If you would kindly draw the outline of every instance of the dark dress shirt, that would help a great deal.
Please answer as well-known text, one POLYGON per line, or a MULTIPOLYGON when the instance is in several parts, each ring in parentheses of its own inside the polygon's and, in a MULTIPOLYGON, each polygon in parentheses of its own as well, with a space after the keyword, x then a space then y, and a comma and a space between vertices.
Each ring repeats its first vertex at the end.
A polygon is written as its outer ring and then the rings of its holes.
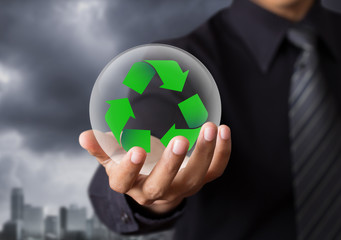
POLYGON ((244 0, 236 0, 231 7, 222 10, 193 32, 181 38, 163 42, 181 48, 191 53, 204 63, 214 77, 220 92, 222 104, 222 123, 230 126, 232 133, 232 155, 228 166, 222 177, 206 185, 195 195, 186 199, 176 210, 166 216, 158 217, 149 215, 130 198, 112 191, 108 185, 108 179, 103 168, 99 167, 93 179, 89 190, 92 203, 98 216, 110 229, 122 233, 141 233, 163 229, 175 225, 176 233, 175 239, 193 240, 234 239, 296 239, 294 200, 292 183, 289 135, 288 103, 289 87, 294 65, 300 51, 286 40, 287 29, 297 24, 308 24, 315 29, 318 39, 318 52, 323 73, 334 94, 341 110, 341 17, 321 7, 319 2, 314 5, 305 18, 299 23, 293 23, 269 12, 251 2, 244 0))

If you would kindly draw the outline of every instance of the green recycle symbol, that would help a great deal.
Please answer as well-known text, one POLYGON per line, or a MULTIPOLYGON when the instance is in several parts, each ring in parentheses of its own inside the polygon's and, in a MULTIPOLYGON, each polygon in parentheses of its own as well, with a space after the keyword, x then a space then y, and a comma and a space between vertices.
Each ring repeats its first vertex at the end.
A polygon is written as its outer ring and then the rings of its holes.
MULTIPOLYGON (((137 93, 142 94, 152 79, 156 71, 163 83, 162 88, 174 91, 182 92, 189 70, 183 73, 177 62, 172 60, 147 60, 134 63, 122 83, 137 93)), ((119 144, 127 151, 134 146, 142 147, 146 152, 150 152, 150 145, 151 131, 140 129, 124 129, 124 128, 130 117, 135 118, 131 105, 128 98, 119 99, 106 101, 110 106, 105 116, 105 120, 119 144), (122 144, 119 140, 122 132, 122 144)), ((186 137, 189 141, 189 150, 192 148, 199 134, 202 124, 208 119, 208 113, 198 94, 196 94, 177 104, 187 124, 190 129, 176 129, 174 123, 161 139, 161 143, 166 147, 172 138, 180 135, 186 137)))

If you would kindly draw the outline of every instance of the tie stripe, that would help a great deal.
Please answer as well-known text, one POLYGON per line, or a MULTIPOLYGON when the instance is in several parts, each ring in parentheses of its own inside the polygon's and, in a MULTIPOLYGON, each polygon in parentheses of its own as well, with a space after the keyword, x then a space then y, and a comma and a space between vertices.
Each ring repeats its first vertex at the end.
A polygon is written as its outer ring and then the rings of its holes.
POLYGON ((304 106, 304 110, 305 109, 302 113, 302 115, 300 119, 297 119, 296 125, 292 127, 292 137, 295 138, 304 128, 305 124, 307 124, 312 116, 317 113, 321 106, 321 104, 325 104, 326 99, 326 95, 322 96, 321 94, 321 96, 314 98, 312 98, 310 102, 311 103, 310 105, 308 101, 304 106), (313 106, 317 106, 316 108, 313 106))
POLYGON ((341 239, 341 123, 340 114, 335 101, 323 78, 318 65, 318 56, 314 48, 315 42, 314 36, 311 32, 295 29, 291 29, 288 34, 289 41, 296 46, 303 50, 295 65, 294 73, 291 80, 291 85, 289 99, 289 108, 290 134, 292 158, 296 212, 297 230, 298 238, 303 240, 308 239, 314 240, 321 239, 341 239))
POLYGON ((292 146, 293 150, 298 152, 297 157, 300 161, 295 162, 294 166, 295 168, 302 167, 302 164, 306 163, 307 159, 311 157, 317 149, 321 143, 327 136, 332 129, 331 125, 327 125, 325 119, 326 115, 323 114, 328 114, 328 119, 332 118, 335 115, 329 115, 327 108, 320 108, 316 115, 311 116, 310 120, 302 129, 301 133, 295 137, 295 141, 292 146), (306 144, 309 140, 309 145, 306 144))
MULTIPOLYGON (((295 178, 295 184, 302 184, 303 179, 312 179, 311 183, 314 183, 314 180, 319 178, 315 178, 316 174, 314 174, 318 168, 322 167, 318 165, 318 161, 323 155, 325 152, 329 152, 331 158, 336 157, 337 153, 337 152, 332 150, 341 144, 341 139, 337 133, 337 131, 333 132, 331 136, 335 141, 329 142, 331 141, 325 141, 319 146, 317 150, 309 161, 310 162, 307 162, 305 167, 296 171, 295 178)), ((300 197, 303 198, 307 195, 304 193, 311 189, 307 187, 301 192, 300 197)), ((297 200, 299 202, 303 202, 298 199, 297 200)))

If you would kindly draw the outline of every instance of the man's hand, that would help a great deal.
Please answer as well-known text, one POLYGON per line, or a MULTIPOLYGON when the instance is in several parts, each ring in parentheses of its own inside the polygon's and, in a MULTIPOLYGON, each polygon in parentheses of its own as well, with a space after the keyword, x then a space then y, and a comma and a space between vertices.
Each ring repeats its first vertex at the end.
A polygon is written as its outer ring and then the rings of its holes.
POLYGON ((119 164, 111 160, 98 144, 92 130, 86 131, 81 134, 79 139, 80 145, 92 155, 96 157, 100 164, 104 166, 109 179, 109 184, 112 189, 117 192, 126 194, 133 198, 136 202, 145 207, 154 213, 161 214, 169 212, 181 203, 184 198, 192 195, 199 191, 203 185, 221 176, 223 173, 228 163, 231 151, 231 137, 230 130, 226 125, 222 125, 217 129, 216 125, 212 123, 206 123, 203 126, 199 135, 196 146, 188 162, 187 166, 179 171, 179 169, 186 155, 188 149, 189 143, 187 139, 181 136, 174 137, 170 142, 152 171, 148 176, 139 174, 147 154, 142 148, 134 147, 125 154, 119 164))

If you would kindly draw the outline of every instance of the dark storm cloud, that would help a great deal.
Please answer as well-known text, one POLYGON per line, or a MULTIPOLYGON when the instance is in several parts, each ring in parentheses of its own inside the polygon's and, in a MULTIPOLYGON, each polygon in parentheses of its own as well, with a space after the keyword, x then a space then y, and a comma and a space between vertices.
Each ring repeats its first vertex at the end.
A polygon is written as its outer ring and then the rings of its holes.
MULTIPOLYGON (((55 5, 50 2, 45 3, 39 2, 31 3, 9 3, 2 9, 0 22, 8 23, 1 28, 1 51, 0 60, 6 68, 10 68, 12 72, 17 72, 20 76, 18 86, 10 91, 2 91, 1 96, 0 110, 1 114, 0 123, 1 130, 12 128, 18 130, 25 138, 25 144, 37 150, 67 149, 76 144, 76 137, 80 130, 88 127, 87 103, 91 84, 97 73, 90 61, 84 60, 77 45, 77 41, 65 24, 60 24, 54 11, 55 5)), ((16 84, 15 80, 10 79, 7 84, 16 84)))
POLYGON ((88 105, 92 86, 100 71, 113 56, 131 46, 164 38, 178 36, 192 29, 220 8, 227 5, 227 1, 201 1, 197 0, 187 1, 122 1, 26 1, 7 1, 2 3, 0 9, 0 63, 6 71, 10 70, 9 77, 9 81, 5 83, 0 81, 0 132, 10 129, 15 129, 23 135, 25 145, 37 151, 64 150, 70 150, 79 149, 77 142, 78 134, 83 130, 89 128, 88 105), (101 17, 92 18, 87 23, 85 18, 78 19, 73 15, 84 9, 88 10, 87 14, 106 4, 101 17), (18 77, 17 81, 11 78, 13 74, 18 77), (95 6, 88 6, 89 2, 95 6))

